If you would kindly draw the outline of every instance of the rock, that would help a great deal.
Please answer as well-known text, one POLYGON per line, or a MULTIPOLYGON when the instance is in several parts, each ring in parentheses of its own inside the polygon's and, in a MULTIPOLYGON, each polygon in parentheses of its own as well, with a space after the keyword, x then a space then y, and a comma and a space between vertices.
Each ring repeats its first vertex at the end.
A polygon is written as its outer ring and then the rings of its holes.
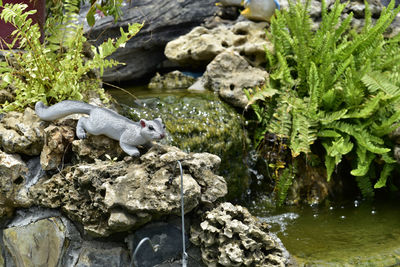
POLYGON ((78 162, 87 162, 91 163, 98 159, 105 160, 109 159, 113 160, 120 159, 127 155, 120 147, 119 142, 102 135, 94 136, 96 135, 90 135, 86 138, 81 140, 74 140, 72 143, 72 149, 78 162))
MULTIPOLYGON (((155 266, 168 260, 174 258, 181 258, 182 250, 182 236, 181 221, 172 219, 165 222, 160 222, 150 223, 139 229, 127 237, 125 239, 131 251, 135 250, 141 241, 145 238, 149 238, 151 240, 143 243, 138 249, 135 260, 136 261, 135 266, 155 266)), ((185 246, 189 247, 188 237, 185 235, 185 246)))
POLYGON ((2 147, 3 151, 11 154, 15 153, 19 153, 30 156, 39 155, 42 149, 44 140, 44 133, 45 123, 38 118, 32 109, 26 107, 24 113, 14 112, 8 112, 0 121, 0 147, 2 147))
MULTIPOLYGON (((109 82, 125 81, 140 78, 149 73, 154 73, 157 67, 165 58, 163 53, 166 43, 188 32, 194 27, 199 25, 209 18, 213 17, 218 8, 215 4, 217 0, 204 0, 200 1, 194 0, 137 0, 126 4, 122 8, 122 18, 114 25, 112 17, 107 17, 97 20, 93 28, 86 27, 86 32, 90 40, 96 40, 98 44, 106 39, 110 37, 114 38, 120 36, 120 27, 126 28, 129 23, 146 22, 140 33, 127 43, 124 49, 120 49, 111 56, 121 62, 125 62, 126 65, 106 70, 103 76, 103 80, 109 82)), ((85 17, 89 7, 87 6, 81 9, 80 19, 86 23, 85 17)))
POLYGON ((3 247, 0 243, 0 266, 5 266, 5 262, 3 256, 3 247))
POLYGON ((235 51, 244 57, 254 66, 261 66, 266 62, 265 53, 265 49, 272 49, 272 44, 266 38, 265 29, 267 24, 263 22, 259 23, 248 21, 242 21, 232 25, 224 24, 212 29, 208 29, 204 27, 196 27, 191 32, 176 39, 168 43, 165 48, 165 53, 166 57, 182 66, 205 66, 209 63, 219 54, 228 50, 235 51))
POLYGON ((10 218, 13 214, 14 209, 17 207, 26 206, 22 204, 26 201, 22 201, 24 193, 26 193, 24 190, 25 177, 28 172, 27 166, 20 156, 16 154, 8 154, 0 150, 0 222, 6 218, 10 218))
POLYGON ((184 171, 184 188, 185 212, 189 212, 201 204, 206 205, 225 195, 227 191, 226 183, 223 178, 212 173, 217 169, 220 162, 219 157, 206 153, 198 153, 187 154, 174 147, 158 146, 153 148, 139 159, 128 161, 97 161, 91 164, 81 164, 67 167, 59 173, 46 180, 41 180, 30 189, 31 195, 37 205, 49 208, 61 208, 69 218, 82 224, 87 233, 96 236, 107 236, 112 233, 124 231, 128 229, 137 228, 153 219, 173 214, 180 215, 180 176, 176 169, 176 160, 181 160, 184 171), (202 170, 197 170, 198 166, 202 170))
POLYGON ((6 248, 11 255, 16 266, 61 266, 61 258, 67 245, 65 227, 60 219, 56 218, 48 218, 20 227, 13 227, 3 230, 3 240, 6 248))
POLYGON ((71 149, 71 144, 74 139, 75 135, 75 131, 72 127, 66 126, 57 126, 53 124, 44 129, 44 137, 45 135, 44 145, 43 149, 40 155, 40 162, 43 170, 51 170, 59 168, 62 163, 63 165, 64 160, 68 153, 71 149))
POLYGON ((394 153, 394 157, 399 164, 400 164, 400 146, 398 145, 397 144, 394 148, 394 152, 392 153, 394 153))
POLYGON ((131 253, 122 242, 117 243, 109 240, 101 242, 89 240, 85 240, 71 221, 61 215, 59 211, 37 208, 30 208, 32 209, 18 211, 16 216, 4 230, 0 244, 0 250, 3 243, 7 253, 0 253, 0 264, 2 261, 1 256, 5 255, 4 264, 0 265, 5 267, 18 266, 104 266, 108 265, 112 266, 121 267, 130 266, 129 254, 131 253))
POLYGON ((298 168, 297 173, 293 180, 288 192, 286 203, 289 205, 298 205, 303 204, 310 205, 314 205, 322 203, 331 195, 343 191, 343 185, 337 181, 336 177, 328 181, 326 178, 326 167, 321 165, 317 166, 311 166, 306 163, 304 159, 296 159, 298 168))
POLYGON ((287 266, 289 259, 289 254, 280 241, 276 236, 268 232, 267 226, 251 215, 246 208, 240 207, 227 202, 221 204, 214 209, 205 213, 203 220, 199 226, 193 226, 191 229, 191 241, 201 248, 203 262, 210 266, 217 266, 217 263, 223 266, 287 266))
POLYGON ((112 266, 121 267, 130 266, 129 254, 127 250, 120 246, 113 247, 106 243, 94 242, 85 242, 82 247, 79 256, 78 260, 75 266, 77 267, 96 266, 112 266))
POLYGON ((225 6, 242 6, 242 0, 220 0, 219 3, 225 6))
POLYGON ((265 71, 251 66, 245 59, 235 52, 226 51, 218 55, 207 67, 206 71, 201 79, 203 82, 205 87, 218 92, 222 99, 236 107, 245 108, 248 102, 248 100, 244 92, 244 89, 250 89, 264 84, 268 78, 268 73, 265 71))
POLYGON ((158 72, 155 77, 152 78, 148 86, 149 89, 167 90, 172 89, 186 89, 192 85, 196 80, 195 78, 190 76, 186 75, 179 71, 173 71, 161 76, 158 72))

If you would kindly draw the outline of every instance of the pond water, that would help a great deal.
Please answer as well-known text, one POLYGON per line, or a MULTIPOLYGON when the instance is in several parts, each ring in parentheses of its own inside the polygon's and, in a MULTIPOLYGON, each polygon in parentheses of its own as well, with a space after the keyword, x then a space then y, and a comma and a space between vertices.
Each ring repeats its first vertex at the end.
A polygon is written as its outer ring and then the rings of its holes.
POLYGON ((281 239, 285 246, 294 257, 300 266, 391 266, 400 264, 400 199, 383 199, 372 202, 356 201, 343 205, 322 206, 286 207, 270 212, 260 207, 249 207, 253 214, 257 214, 260 219, 271 225, 271 231, 275 232, 281 239))
MULTIPOLYGON (((329 204, 322 206, 312 206, 275 208, 272 202, 262 191, 268 191, 268 179, 262 175, 260 170, 245 164, 239 158, 232 158, 231 162, 235 161, 246 170, 254 173, 253 178, 247 175, 241 179, 248 180, 243 188, 247 188, 243 198, 238 203, 248 207, 250 211, 271 226, 271 231, 277 233, 285 246, 300 266, 387 266, 400 265, 400 198, 381 199, 374 202, 360 201, 356 200, 342 205, 329 204), (257 192, 250 191, 255 187, 261 189, 257 192)), ((185 90, 159 91, 150 91, 145 87, 135 87, 128 91, 142 100, 149 98, 173 96, 178 97, 196 97, 196 95, 189 93, 185 90)), ((111 90, 110 93, 122 104, 130 106, 134 104, 135 98, 120 90, 111 90)))

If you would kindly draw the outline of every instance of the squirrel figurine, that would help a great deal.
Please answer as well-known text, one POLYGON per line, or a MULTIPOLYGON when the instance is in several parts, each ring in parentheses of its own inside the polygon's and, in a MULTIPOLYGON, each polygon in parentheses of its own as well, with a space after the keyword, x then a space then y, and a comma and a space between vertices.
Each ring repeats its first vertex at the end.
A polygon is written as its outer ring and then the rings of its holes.
POLYGON ((35 104, 35 111, 39 118, 45 121, 52 121, 63 117, 69 115, 77 113, 90 115, 87 117, 81 117, 78 121, 76 129, 76 134, 79 139, 86 139, 86 133, 94 135, 105 135, 110 138, 119 141, 120 146, 124 152, 131 156, 136 157, 140 155, 140 153, 136 146, 143 145, 151 146, 151 141, 155 140, 159 140, 165 137, 165 127, 160 117, 150 121, 142 119, 138 122, 134 122, 109 109, 99 107, 79 101, 65 100, 49 107, 40 101, 35 104))

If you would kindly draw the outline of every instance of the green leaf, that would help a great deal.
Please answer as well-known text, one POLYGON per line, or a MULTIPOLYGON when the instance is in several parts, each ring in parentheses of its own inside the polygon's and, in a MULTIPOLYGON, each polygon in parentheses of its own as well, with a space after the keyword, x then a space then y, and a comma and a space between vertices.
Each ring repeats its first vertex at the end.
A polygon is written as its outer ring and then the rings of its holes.
POLYGON ((390 82, 385 75, 379 72, 375 71, 376 72, 369 73, 364 75, 361 80, 363 81, 363 82, 371 92, 381 91, 385 93, 390 96, 395 96, 400 95, 400 88, 396 85, 390 82))
POLYGON ((325 165, 327 172, 327 181, 330 181, 331 177, 336 166, 335 162, 335 158, 330 156, 327 154, 325 154, 325 165))
POLYGON ((248 98, 249 100, 246 108, 251 105, 256 103, 256 102, 260 100, 263 101, 267 98, 271 98, 272 97, 278 93, 278 90, 274 89, 270 87, 263 86, 261 89, 254 88, 255 92, 254 94, 250 94, 248 90, 244 90, 247 92, 248 92, 248 98))
POLYGON ((367 173, 369 169, 371 163, 375 156, 374 154, 366 150, 365 148, 358 146, 356 152, 358 157, 357 162, 357 168, 352 170, 351 173, 354 176, 365 176, 367 173))
POLYGON ((375 189, 384 187, 386 184, 387 179, 391 173, 395 168, 395 165, 393 164, 385 164, 381 172, 379 180, 375 183, 374 187, 375 189))

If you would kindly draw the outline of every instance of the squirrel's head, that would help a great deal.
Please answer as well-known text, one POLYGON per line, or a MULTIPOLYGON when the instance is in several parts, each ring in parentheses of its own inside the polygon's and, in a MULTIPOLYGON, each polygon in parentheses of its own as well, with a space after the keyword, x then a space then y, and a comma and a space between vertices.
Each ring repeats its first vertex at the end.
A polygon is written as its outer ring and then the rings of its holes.
POLYGON ((141 135, 145 138, 150 141, 153 140, 159 140, 165 137, 165 126, 162 122, 161 118, 157 118, 157 119, 150 121, 142 119, 140 121, 141 131, 141 135))

